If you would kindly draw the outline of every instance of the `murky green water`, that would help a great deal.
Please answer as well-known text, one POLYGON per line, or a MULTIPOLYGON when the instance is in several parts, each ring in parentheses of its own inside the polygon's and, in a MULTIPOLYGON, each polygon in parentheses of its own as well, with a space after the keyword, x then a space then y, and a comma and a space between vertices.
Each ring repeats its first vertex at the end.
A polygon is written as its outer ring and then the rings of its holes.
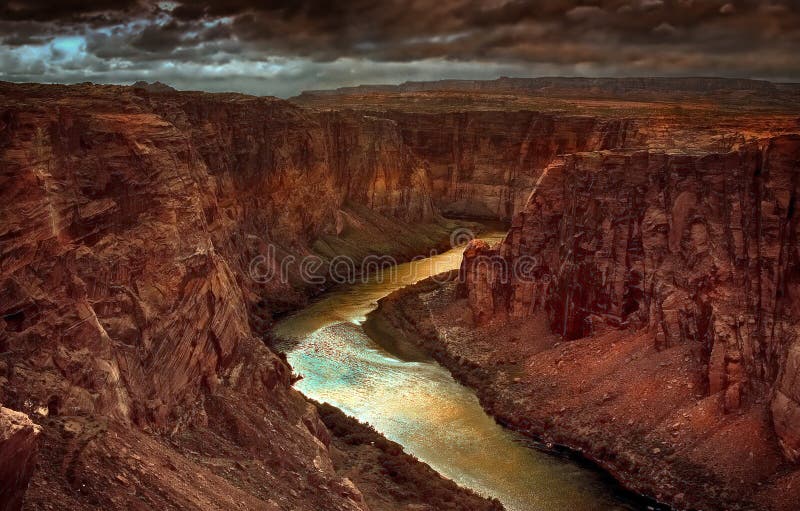
MULTIPOLYGON (((278 337, 299 341, 286 345, 288 359, 296 372, 304 377, 295 386, 307 396, 333 405, 373 427, 445 476, 480 493, 498 498, 509 511, 559 510, 584 511, 638 509, 621 498, 606 478, 581 464, 532 449, 520 436, 499 426, 483 411, 473 391, 455 382, 447 370, 434 361, 411 362, 400 360, 384 350, 365 334, 360 325, 379 299, 395 290, 436 274, 460 266, 462 247, 424 260, 399 265, 392 270, 372 276, 369 281, 330 292, 306 308, 280 322, 276 327, 278 337)), ((493 242, 501 239, 503 233, 493 232, 481 237, 493 242)))

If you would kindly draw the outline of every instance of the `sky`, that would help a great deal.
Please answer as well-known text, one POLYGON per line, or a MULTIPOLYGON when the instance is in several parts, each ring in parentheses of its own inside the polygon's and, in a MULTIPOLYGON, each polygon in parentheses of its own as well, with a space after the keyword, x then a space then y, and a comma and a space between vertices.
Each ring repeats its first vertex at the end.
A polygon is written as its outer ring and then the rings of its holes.
POLYGON ((180 89, 241 92, 288 97, 305 90, 355 85, 452 78, 491 79, 503 76, 724 76, 800 82, 800 0, 375 0, 261 0, 94 0, 0 0, 0 80, 68 83, 85 82, 128 84, 138 80, 161 81, 180 89))

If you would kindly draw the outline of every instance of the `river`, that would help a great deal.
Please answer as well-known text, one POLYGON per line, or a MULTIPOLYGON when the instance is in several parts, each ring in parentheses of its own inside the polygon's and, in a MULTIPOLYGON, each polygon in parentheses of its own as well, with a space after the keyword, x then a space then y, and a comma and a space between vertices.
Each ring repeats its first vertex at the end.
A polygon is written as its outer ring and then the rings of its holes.
MULTIPOLYGON (((481 494, 499 499, 509 511, 543 511, 554 510, 587 511, 644 509, 641 504, 628 498, 607 477, 584 464, 535 449, 525 438, 498 425, 481 407, 473 391, 457 383, 447 370, 432 360, 409 361, 398 358, 380 347, 360 327, 367 314, 376 308, 378 299, 427 277, 459 267, 463 246, 426 259, 401 264, 370 276, 368 280, 330 291, 308 306, 278 323, 274 332, 279 338, 292 340, 282 346, 295 372, 303 376, 295 387, 310 398, 332 404, 355 418, 365 422, 446 477, 481 494)), ((492 231, 480 236, 490 242, 502 240, 503 233, 492 231)))

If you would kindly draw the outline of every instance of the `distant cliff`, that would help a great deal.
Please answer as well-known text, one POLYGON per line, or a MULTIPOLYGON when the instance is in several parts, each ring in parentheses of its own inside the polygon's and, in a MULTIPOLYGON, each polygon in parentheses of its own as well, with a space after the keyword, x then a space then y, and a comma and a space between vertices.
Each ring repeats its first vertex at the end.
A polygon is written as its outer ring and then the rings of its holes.
POLYGON ((537 96, 553 98, 573 98, 582 100, 601 99, 649 101, 675 101, 685 97, 695 101, 702 95, 704 100, 727 105, 738 104, 746 108, 759 107, 775 107, 780 110, 785 110, 791 105, 800 106, 800 83, 776 83, 760 80, 706 77, 646 77, 610 78, 557 77, 523 78, 501 77, 495 80, 465 80, 410 81, 395 85, 364 85, 327 90, 316 90, 306 91, 291 99, 302 103, 311 103, 318 99, 332 103, 347 96, 376 96, 432 94, 446 92, 466 93, 475 95, 500 94, 519 96, 537 96))

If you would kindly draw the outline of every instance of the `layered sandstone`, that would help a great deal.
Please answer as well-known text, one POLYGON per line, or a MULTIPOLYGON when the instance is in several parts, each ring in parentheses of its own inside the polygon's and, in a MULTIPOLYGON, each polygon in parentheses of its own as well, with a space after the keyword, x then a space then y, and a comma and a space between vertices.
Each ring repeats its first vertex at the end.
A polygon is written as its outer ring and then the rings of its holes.
POLYGON ((473 247, 465 254, 464 275, 473 307, 480 321, 527 318, 542 309, 548 313, 553 331, 568 340, 589 335, 599 323, 650 329, 657 345, 665 348, 680 343, 695 343, 708 365, 708 392, 725 391, 729 407, 738 409, 745 387, 761 393, 760 382, 771 386, 776 380, 797 330, 796 285, 793 269, 797 263, 797 224, 794 214, 800 146, 800 136, 793 135, 745 145, 729 153, 600 152, 571 155, 562 164, 550 167, 497 253, 512 271, 506 276, 483 267, 472 270, 472 259, 493 255, 492 249, 473 247))
POLYGON ((436 91, 313 99, 313 110, 273 98, 171 91, 164 87, 0 85, 0 313, 0 401, 41 425, 45 459, 32 481, 28 507, 151 507, 345 510, 367 508, 376 479, 365 476, 363 489, 347 477, 352 468, 331 455, 330 435, 313 407, 291 388, 291 368, 265 345, 273 315, 298 307, 324 287, 296 264, 283 273, 282 261, 318 256, 312 276, 324 275, 329 258, 346 254, 358 260, 374 252, 410 257, 446 238, 448 224, 438 213, 516 220, 500 251, 474 245, 468 254, 497 253, 510 262, 535 254, 534 276, 555 275, 555 280, 501 284, 494 273, 465 266, 474 313, 484 326, 546 312, 556 333, 575 338, 609 325, 649 332, 653 348, 690 347, 697 355, 704 392, 715 393, 729 412, 771 398, 774 426, 787 457, 798 457, 798 351, 794 343, 796 137, 776 135, 797 129, 796 114, 772 105, 776 99, 794 101, 791 87, 734 90, 723 114, 698 99, 676 109, 649 96, 625 101, 604 92, 583 102, 572 93, 545 97, 510 89, 484 93, 436 91), (736 109, 756 96, 763 94, 749 116, 736 109), (674 154, 666 150, 678 146, 692 151, 674 154))
MULTIPOLYGON (((579 347, 604 334, 616 340, 595 343, 603 350, 630 339, 642 339, 654 352, 679 353, 686 361, 672 360, 702 393, 719 403, 719 414, 754 415, 758 438, 774 433, 788 461, 797 461, 799 429, 797 349, 798 325, 798 258, 796 201, 800 172, 800 135, 787 135, 743 144, 728 152, 602 151, 569 155, 549 167, 501 245, 494 248, 475 242, 466 251, 461 270, 462 290, 476 322, 492 330, 544 317, 548 331, 563 340, 580 340, 579 347)), ((637 389, 629 386, 632 374, 610 392, 634 398, 637 389)), ((727 447, 745 460, 750 439, 743 437, 740 443, 727 447)), ((543 354, 529 363, 531 372, 545 358, 543 354)), ((610 370, 622 378, 622 366, 610 370)), ((663 391, 667 411, 669 392, 663 391)), ((769 440, 761 449, 771 449, 769 440)))
MULTIPOLYGON (((428 194, 422 163, 405 148, 391 122, 357 115, 321 117, 277 99, 162 91, 152 94, 137 88, 82 85, 73 87, 0 84, 0 197, 5 205, 0 220, 0 350, 3 354, 1 403, 31 415, 43 427, 46 461, 36 473, 27 499, 29 507, 114 508, 141 506, 210 509, 368 509, 358 488, 333 465, 328 448, 329 437, 314 408, 291 388, 291 369, 261 339, 275 311, 300 304, 320 286, 303 281, 299 267, 290 268, 286 278, 254 279, 250 269, 255 256, 264 255, 263 265, 277 265, 287 256, 313 255, 313 244, 323 236, 337 237, 347 215, 358 221, 359 212, 403 225, 441 222, 428 194)), ((432 242, 419 239, 415 250, 423 252, 432 242)), ((409 251, 415 245, 386 243, 409 251)), ((378 235, 392 241, 392 231, 378 235)))
POLYGON ((10 205, 3 217, 3 312, 7 349, 31 348, 30 359, 72 375, 30 384, 26 398, 45 404, 55 392, 61 411, 99 413, 127 421, 162 424, 188 388, 196 389, 198 382, 216 379, 220 369, 232 366, 232 357, 242 339, 251 336, 248 309, 282 294, 301 303, 304 289, 298 278, 260 283, 248 278, 248 264, 255 255, 277 251, 272 263, 282 254, 309 255, 313 241, 325 234, 333 234, 349 201, 404 222, 432 221, 435 216, 420 164, 401 143, 389 121, 355 118, 318 121, 297 108, 275 99, 224 95, 184 94, 145 96, 120 88, 7 88, 3 117, 4 202, 10 205), (77 375, 65 368, 77 363, 89 373, 77 375), (49 331, 61 332, 55 345, 49 331), (343 155, 359 155, 342 162, 343 155))
POLYGON ((727 152, 749 140, 798 132, 799 87, 751 80, 697 79, 575 79, 563 78, 517 79, 502 78, 492 81, 448 80, 436 82, 410 82, 396 86, 364 86, 325 91, 309 91, 291 99, 295 103, 333 114, 360 112, 396 122, 406 146, 429 166, 433 200, 442 211, 451 215, 509 220, 523 208, 541 173, 558 156, 582 152, 619 149, 699 150, 709 152, 727 152))
POLYGON ((624 119, 603 119, 592 116, 541 114, 536 112, 471 111, 454 113, 408 113, 391 111, 380 113, 396 122, 405 144, 415 155, 427 163, 432 187, 432 198, 444 214, 454 216, 508 220, 523 207, 541 172, 557 155, 582 151, 638 146, 642 143, 634 123, 624 119))

